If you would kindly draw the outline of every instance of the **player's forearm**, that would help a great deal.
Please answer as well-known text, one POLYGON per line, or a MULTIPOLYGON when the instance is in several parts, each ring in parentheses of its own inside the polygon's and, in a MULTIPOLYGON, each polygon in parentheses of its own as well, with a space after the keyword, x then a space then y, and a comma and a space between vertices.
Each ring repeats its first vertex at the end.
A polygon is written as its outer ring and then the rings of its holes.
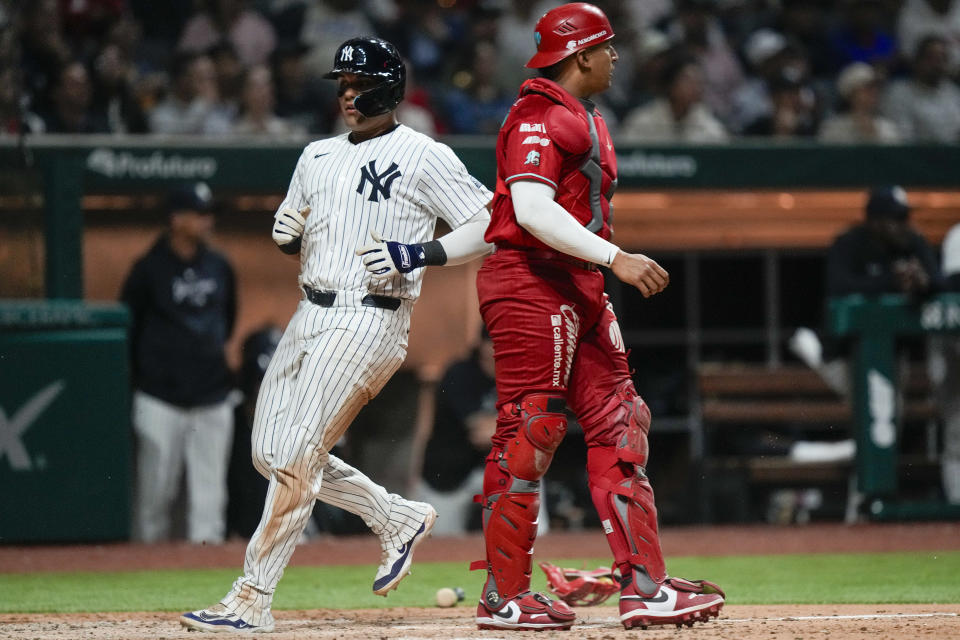
MULTIPOLYGON (((484 237, 490 218, 487 210, 482 210, 465 223, 435 241, 446 257, 444 262, 432 262, 428 259, 427 264, 438 264, 455 265, 462 264, 489 253, 492 249, 493 245, 485 241, 484 237)), ((425 248, 434 242, 424 244, 425 248)))
POLYGON ((517 181, 510 186, 514 209, 518 223, 538 239, 556 250, 593 263, 610 266, 619 251, 617 246, 586 229, 553 199, 555 191, 547 185, 531 181, 517 181))

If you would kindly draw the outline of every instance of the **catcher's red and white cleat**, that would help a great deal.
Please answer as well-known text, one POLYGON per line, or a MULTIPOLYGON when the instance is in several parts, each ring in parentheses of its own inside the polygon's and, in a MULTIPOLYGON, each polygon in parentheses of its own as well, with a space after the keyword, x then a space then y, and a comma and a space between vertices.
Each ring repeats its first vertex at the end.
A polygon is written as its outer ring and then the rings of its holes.
POLYGON ((500 604, 496 610, 489 608, 483 600, 478 604, 476 621, 478 629, 549 630, 569 630, 575 620, 575 613, 565 602, 553 600, 539 592, 525 592, 500 604))
POLYGON ((723 591, 715 584, 704 580, 690 581, 679 578, 667 578, 659 587, 658 592, 651 596, 645 596, 636 590, 632 581, 623 588, 619 602, 620 620, 626 629, 637 627, 645 628, 652 625, 674 624, 691 626, 698 621, 706 622, 712 617, 717 617, 725 601, 723 591))

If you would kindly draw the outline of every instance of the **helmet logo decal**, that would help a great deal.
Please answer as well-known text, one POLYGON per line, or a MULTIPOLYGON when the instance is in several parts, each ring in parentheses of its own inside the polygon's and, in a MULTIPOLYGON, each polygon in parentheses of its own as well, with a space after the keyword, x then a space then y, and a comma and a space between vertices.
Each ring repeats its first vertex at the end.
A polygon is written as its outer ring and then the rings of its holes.
MULTIPOLYGON (((597 33, 591 35, 585 38, 579 39, 576 43, 577 46, 585 44, 606 35, 607 31, 604 29, 597 33)), ((571 43, 568 43, 568 48, 569 48, 571 43)))
POLYGON ((541 32, 535 31, 534 36, 535 43, 537 47, 538 48, 539 48, 542 38, 542 37, 540 33, 541 32))
POLYGON ((571 50, 576 49, 577 45, 577 43, 575 40, 571 40, 567 42, 566 47, 567 50, 571 50))
POLYGON ((353 61, 353 51, 354 51, 353 47, 348 45, 342 49, 340 57, 340 61, 353 61))

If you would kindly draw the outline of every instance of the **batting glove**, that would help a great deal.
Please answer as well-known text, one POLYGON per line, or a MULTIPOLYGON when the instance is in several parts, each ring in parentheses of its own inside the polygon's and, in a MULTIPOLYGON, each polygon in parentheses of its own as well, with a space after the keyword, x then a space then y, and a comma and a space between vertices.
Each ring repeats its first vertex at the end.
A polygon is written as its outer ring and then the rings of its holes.
POLYGON ((310 212, 310 207, 308 206, 298 211, 291 208, 285 208, 277 212, 272 231, 272 237, 274 241, 279 247, 283 248, 298 241, 302 237, 306 222, 306 217, 310 212))
POLYGON ((370 234, 373 242, 360 248, 355 251, 356 255, 360 256, 367 271, 375 277, 385 279, 395 275, 408 273, 416 269, 426 266, 426 253, 422 244, 405 244, 393 241, 384 241, 375 230, 371 230, 370 234))

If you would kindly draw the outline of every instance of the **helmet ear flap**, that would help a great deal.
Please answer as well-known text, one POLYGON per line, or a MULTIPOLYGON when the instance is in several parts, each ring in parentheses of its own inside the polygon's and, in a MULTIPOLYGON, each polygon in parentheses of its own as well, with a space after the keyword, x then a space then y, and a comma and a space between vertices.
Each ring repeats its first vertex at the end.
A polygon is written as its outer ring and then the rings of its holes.
POLYGON ((366 117, 372 117, 384 114, 394 109, 402 101, 405 90, 405 79, 401 78, 396 80, 383 82, 375 87, 358 95, 354 100, 354 106, 360 114, 366 117))

